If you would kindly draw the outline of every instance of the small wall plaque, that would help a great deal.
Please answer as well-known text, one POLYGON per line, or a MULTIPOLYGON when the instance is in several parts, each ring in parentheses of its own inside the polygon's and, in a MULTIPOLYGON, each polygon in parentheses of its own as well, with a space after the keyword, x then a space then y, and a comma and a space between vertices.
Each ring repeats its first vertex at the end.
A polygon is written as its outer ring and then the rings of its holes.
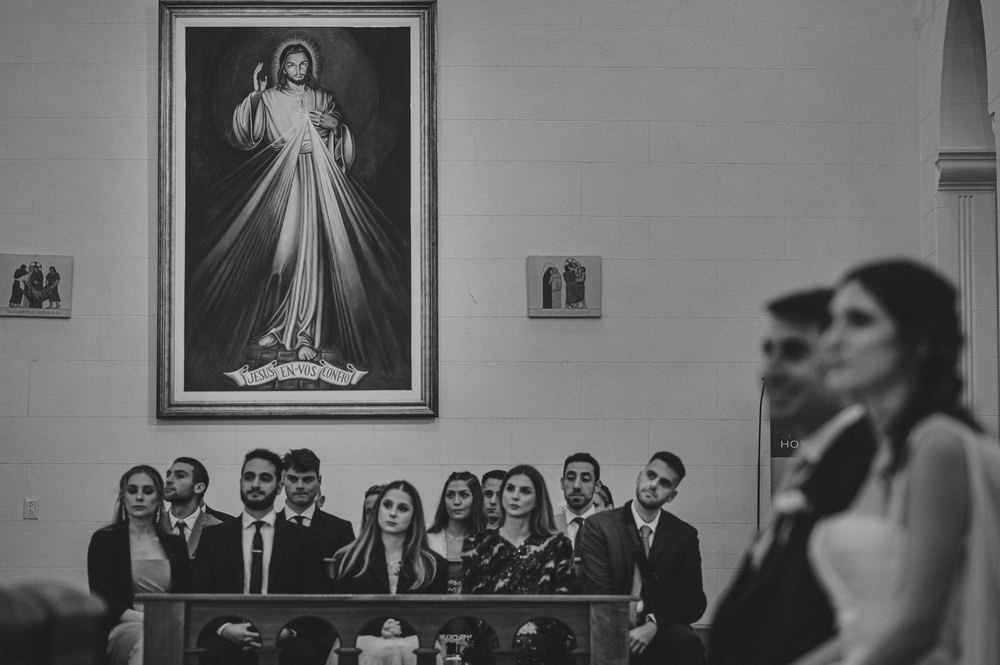
POLYGON ((601 260, 600 256, 568 255, 527 257, 528 316, 540 318, 599 318, 601 314, 601 260))
POLYGON ((6 303, 0 302, 0 316, 63 318, 70 318, 72 309, 72 290, 73 258, 68 256, 13 254, 0 254, 0 273, 7 276, 8 291, 6 303))

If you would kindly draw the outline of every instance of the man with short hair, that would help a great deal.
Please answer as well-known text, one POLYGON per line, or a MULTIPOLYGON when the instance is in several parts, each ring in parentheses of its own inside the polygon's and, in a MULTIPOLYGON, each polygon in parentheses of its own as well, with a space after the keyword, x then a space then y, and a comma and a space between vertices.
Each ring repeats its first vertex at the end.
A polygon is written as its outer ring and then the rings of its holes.
POLYGON ((585 452, 577 452, 566 458, 560 483, 566 504, 554 517, 556 528, 568 537, 576 548, 576 536, 584 520, 597 512, 593 499, 600 476, 600 465, 593 456, 585 452))
POLYGON ((202 505, 209 482, 208 472, 200 461, 191 457, 177 457, 166 473, 163 498, 171 504, 167 519, 170 531, 184 537, 188 546, 189 556, 193 558, 204 528, 220 524, 222 520, 206 512, 202 505))
POLYGON ((656 452, 637 476, 635 498, 620 508, 595 514, 584 522, 579 533, 577 550, 581 592, 585 594, 639 596, 641 600, 636 608, 637 624, 627 633, 631 663, 646 665, 702 665, 705 661, 703 644, 689 625, 703 616, 707 603, 702 584, 701 560, 697 530, 661 507, 676 498, 678 486, 687 472, 680 458, 669 452, 656 452))
MULTIPOLYGON (((204 531, 192 566, 192 590, 197 593, 260 594, 313 594, 327 592, 328 586, 319 545, 311 532, 275 518, 274 503, 280 488, 283 469, 282 459, 273 451, 256 449, 247 453, 241 470, 240 493, 244 508, 237 522, 217 525, 204 531)), ((201 644, 206 650, 201 663, 242 664, 253 660, 254 654, 245 649, 261 646, 261 637, 254 626, 238 617, 221 617, 207 626, 201 644)), ((294 634, 279 641, 282 664, 313 665, 323 662, 331 645, 302 634, 294 634)))
POLYGON ((485 473, 482 477, 481 485, 484 499, 484 510, 486 514, 487 524, 486 528, 491 530, 498 528, 503 514, 501 504, 501 485, 503 480, 506 475, 505 471, 501 469, 495 469, 485 473))
POLYGON ((290 450, 283 458, 284 471, 283 482, 285 497, 285 505, 277 514, 279 520, 287 520, 311 530, 318 540, 324 558, 331 558, 338 550, 352 542, 355 538, 352 524, 348 521, 324 511, 317 504, 321 487, 320 461, 313 451, 304 448, 290 450))
POLYGON ((771 426, 801 441, 790 471, 773 500, 774 514, 771 524, 763 530, 748 551, 737 574, 717 606, 709 639, 709 657, 713 665, 783 665, 799 658, 834 635, 836 628, 832 608, 808 561, 808 540, 816 520, 846 510, 866 477, 876 446, 873 431, 860 405, 848 405, 824 387, 821 334, 829 322, 830 288, 788 294, 767 304, 772 321, 763 343, 763 378, 769 399, 771 426))

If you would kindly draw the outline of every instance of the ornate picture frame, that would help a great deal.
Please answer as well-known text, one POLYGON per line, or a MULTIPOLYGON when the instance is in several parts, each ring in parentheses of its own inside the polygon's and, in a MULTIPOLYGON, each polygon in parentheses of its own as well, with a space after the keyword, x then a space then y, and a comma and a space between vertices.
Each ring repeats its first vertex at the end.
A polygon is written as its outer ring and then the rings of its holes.
POLYGON ((160 0, 159 245, 157 417, 362 416, 435 416, 438 410, 437 315, 435 0, 392 2, 188 2, 160 0))

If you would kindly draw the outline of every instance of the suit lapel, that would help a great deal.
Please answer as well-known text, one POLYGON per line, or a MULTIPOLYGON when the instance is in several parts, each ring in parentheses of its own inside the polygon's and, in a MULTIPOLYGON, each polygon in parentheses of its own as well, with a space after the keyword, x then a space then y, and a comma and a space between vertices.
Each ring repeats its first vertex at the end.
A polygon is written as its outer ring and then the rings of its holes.
POLYGON ((655 562, 657 562, 664 551, 670 538, 671 525, 668 514, 661 509, 656 531, 654 533, 649 558, 650 565, 655 567, 655 562))
POLYGON ((236 582, 236 588, 230 593, 243 593, 244 583, 244 561, 242 539, 243 534, 242 519, 238 519, 235 523, 228 525, 230 535, 225 539, 228 549, 230 564, 230 570, 233 571, 236 582))
POLYGON ((210 514, 202 511, 194 526, 191 530, 188 542, 188 548, 189 556, 193 558, 201 538, 204 528, 217 525, 222 524, 220 520, 210 514))
POLYGON ((628 576, 632 576, 634 566, 638 564, 641 572, 648 565, 635 522, 632 514, 631 501, 626 503, 622 510, 622 528, 626 537, 621 541, 625 550, 628 576))
POLYGON ((372 556, 373 560, 370 565, 369 569, 379 583, 381 589, 384 589, 383 593, 390 593, 390 588, 388 572, 384 548, 382 547, 380 538, 376 538, 372 550, 372 556))
POLYGON ((280 578, 280 574, 283 569, 283 562, 286 556, 289 546, 287 529, 291 528, 289 522, 282 520, 280 523, 276 520, 275 524, 270 563, 268 569, 269 575, 267 592, 271 593, 276 583, 280 578))

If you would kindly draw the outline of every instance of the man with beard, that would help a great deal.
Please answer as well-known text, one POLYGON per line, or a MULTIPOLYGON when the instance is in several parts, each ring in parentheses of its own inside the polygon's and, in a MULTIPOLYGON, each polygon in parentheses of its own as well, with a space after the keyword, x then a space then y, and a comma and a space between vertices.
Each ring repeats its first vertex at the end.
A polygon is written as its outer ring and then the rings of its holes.
POLYGON ((564 460, 564 468, 560 483, 566 503, 565 508, 554 516, 556 528, 568 537, 576 548, 576 538, 583 521, 597 512, 593 499, 600 476, 600 465, 590 453, 579 452, 571 455, 564 460))
POLYGON ((767 305, 772 321, 763 342, 763 378, 769 399, 771 426, 801 442, 791 466, 772 502, 774 515, 771 524, 760 533, 716 609, 709 638, 709 658, 712 665, 785 665, 834 636, 836 627, 834 614, 808 560, 808 541, 817 520, 847 509, 865 478, 877 446, 872 429, 860 405, 847 405, 823 385, 823 357, 820 335, 828 325, 831 289, 816 289, 782 296, 767 305))
MULTIPOLYGON (((217 525, 204 531, 194 561, 192 572, 192 588, 195 593, 264 594, 311 594, 327 592, 328 586, 318 543, 309 531, 276 519, 274 503, 281 485, 283 462, 276 453, 262 448, 247 452, 241 472, 240 491, 244 509, 236 522, 217 525)), ((240 664, 256 662, 255 654, 250 649, 261 647, 261 636, 253 625, 237 617, 222 617, 207 625, 199 645, 206 649, 201 664, 240 664)), ((331 646, 300 633, 283 635, 277 642, 283 650, 279 662, 290 665, 311 665, 323 662, 331 646)))
POLYGON ((283 457, 284 471, 283 481, 285 497, 285 507, 278 512, 278 520, 287 520, 309 529, 318 540, 324 559, 330 559, 341 548, 351 543, 355 538, 353 528, 350 522, 320 509, 316 502, 320 492, 322 477, 319 472, 320 460, 310 449, 293 449, 283 457))
POLYGON ((484 510, 486 514, 487 522, 486 528, 491 530, 499 527, 502 514, 502 509, 500 504, 501 496, 501 485, 503 480, 506 475, 505 471, 501 469, 495 469, 485 473, 482 478, 481 484, 484 500, 484 510))
POLYGON ((702 665, 705 661, 703 644, 689 625, 703 616, 707 603, 703 589, 699 543, 696 529, 661 507, 676 498, 678 486, 686 472, 683 462, 671 452, 656 452, 637 477, 635 499, 620 508, 593 515, 583 523, 579 534, 577 551, 581 592, 587 594, 633 595, 641 598, 636 609, 637 624, 627 634, 631 663, 654 665, 702 665))
POLYGON ((198 546, 204 528, 220 524, 225 521, 207 512, 203 506, 204 498, 209 482, 208 472, 199 460, 189 457, 178 457, 166 472, 164 491, 164 499, 171 503, 168 515, 168 526, 170 531, 184 537, 187 543, 189 554, 192 559, 198 546))

